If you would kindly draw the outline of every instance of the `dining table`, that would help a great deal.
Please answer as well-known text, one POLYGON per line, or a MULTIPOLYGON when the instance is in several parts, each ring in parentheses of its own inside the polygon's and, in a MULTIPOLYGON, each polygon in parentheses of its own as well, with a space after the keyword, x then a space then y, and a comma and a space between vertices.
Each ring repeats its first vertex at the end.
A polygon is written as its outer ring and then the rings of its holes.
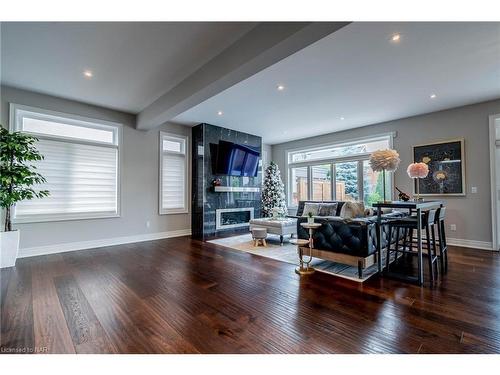
MULTIPOLYGON (((443 206, 443 202, 439 200, 412 200, 408 201, 389 201, 373 203, 372 207, 377 209, 377 261, 379 274, 401 280, 415 283, 418 285, 422 286, 424 282, 423 263, 422 240, 422 212, 428 210, 435 209, 443 206), (387 271, 383 274, 382 251, 382 239, 383 221, 382 210, 385 208, 390 209, 415 211, 417 219, 417 248, 418 272, 417 277, 410 275, 387 271)), ((390 239, 388 239, 388 248, 390 244, 390 239)))

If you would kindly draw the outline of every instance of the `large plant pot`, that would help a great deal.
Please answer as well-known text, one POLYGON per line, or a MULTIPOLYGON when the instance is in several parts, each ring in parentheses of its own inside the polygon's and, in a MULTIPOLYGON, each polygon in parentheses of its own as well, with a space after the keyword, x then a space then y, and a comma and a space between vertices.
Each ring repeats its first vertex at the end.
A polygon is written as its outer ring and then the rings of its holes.
POLYGON ((4 232, 0 232, 0 268, 4 268, 16 266, 15 265, 18 254, 20 235, 19 229, 14 231, 4 232))

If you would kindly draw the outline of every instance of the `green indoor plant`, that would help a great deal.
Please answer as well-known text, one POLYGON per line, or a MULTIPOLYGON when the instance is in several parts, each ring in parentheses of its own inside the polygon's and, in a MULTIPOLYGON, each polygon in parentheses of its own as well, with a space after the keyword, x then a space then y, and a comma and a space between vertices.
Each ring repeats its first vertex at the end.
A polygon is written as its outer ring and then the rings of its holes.
POLYGON ((314 217, 312 212, 310 211, 307 213, 308 219, 307 218, 308 224, 313 224, 314 222, 314 217))
POLYGON ((17 202, 45 197, 49 195, 48 190, 35 190, 34 185, 40 184, 46 181, 44 177, 36 172, 36 168, 32 163, 43 159, 43 157, 37 150, 35 146, 37 138, 20 132, 10 132, 6 129, 0 126, 0 205, 5 212, 4 225, 4 231, 0 233, 1 252, 0 257, 0 267, 7 267, 14 266, 17 255, 19 244, 19 231, 12 229, 12 209, 17 202))

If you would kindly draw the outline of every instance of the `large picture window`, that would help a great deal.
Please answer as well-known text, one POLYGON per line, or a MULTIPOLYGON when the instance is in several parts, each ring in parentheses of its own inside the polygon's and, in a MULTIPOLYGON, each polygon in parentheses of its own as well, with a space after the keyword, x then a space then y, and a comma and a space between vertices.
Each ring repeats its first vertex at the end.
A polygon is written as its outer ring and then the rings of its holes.
MULTIPOLYGON (((367 206, 383 198, 383 187, 382 174, 371 170, 368 162, 370 154, 375 150, 392 148, 392 135, 385 135, 379 137, 311 148, 291 151, 287 151, 288 171, 288 205, 295 208, 300 200, 310 200, 325 201, 329 200, 350 201, 364 201, 367 206)), ((392 173, 386 173, 386 195, 392 197, 392 173)))
POLYGON ((188 182, 187 137, 164 132, 160 132, 160 194, 159 201, 160 203, 159 214, 175 214, 188 212, 188 182))
POLYGON ((14 222, 19 223, 111 217, 119 217, 119 157, 121 128, 119 124, 48 111, 15 104, 11 104, 11 130, 25 132, 36 136, 39 140, 36 147, 45 158, 33 164, 48 181, 38 187, 51 192, 49 197, 20 202, 16 206, 14 212, 14 222))
POLYGON ((311 167, 312 183, 312 190, 311 195, 313 200, 323 201, 332 200, 332 169, 330 164, 326 164, 324 165, 315 165, 311 167))
POLYGON ((291 180, 290 192, 289 197, 291 201, 290 205, 296 206, 300 200, 306 200, 308 197, 308 168, 306 167, 291 168, 290 178, 291 180))

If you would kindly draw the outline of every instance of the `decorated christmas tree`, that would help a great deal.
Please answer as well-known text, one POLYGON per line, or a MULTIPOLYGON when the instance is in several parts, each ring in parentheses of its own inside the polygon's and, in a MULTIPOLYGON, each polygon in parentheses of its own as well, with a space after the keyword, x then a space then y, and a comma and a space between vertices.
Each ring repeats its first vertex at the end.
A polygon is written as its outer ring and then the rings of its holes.
POLYGON ((287 210, 285 198, 284 185, 281 178, 279 169, 277 164, 272 161, 265 171, 264 185, 262 192, 262 217, 270 217, 277 216, 282 217, 287 215, 287 210))

